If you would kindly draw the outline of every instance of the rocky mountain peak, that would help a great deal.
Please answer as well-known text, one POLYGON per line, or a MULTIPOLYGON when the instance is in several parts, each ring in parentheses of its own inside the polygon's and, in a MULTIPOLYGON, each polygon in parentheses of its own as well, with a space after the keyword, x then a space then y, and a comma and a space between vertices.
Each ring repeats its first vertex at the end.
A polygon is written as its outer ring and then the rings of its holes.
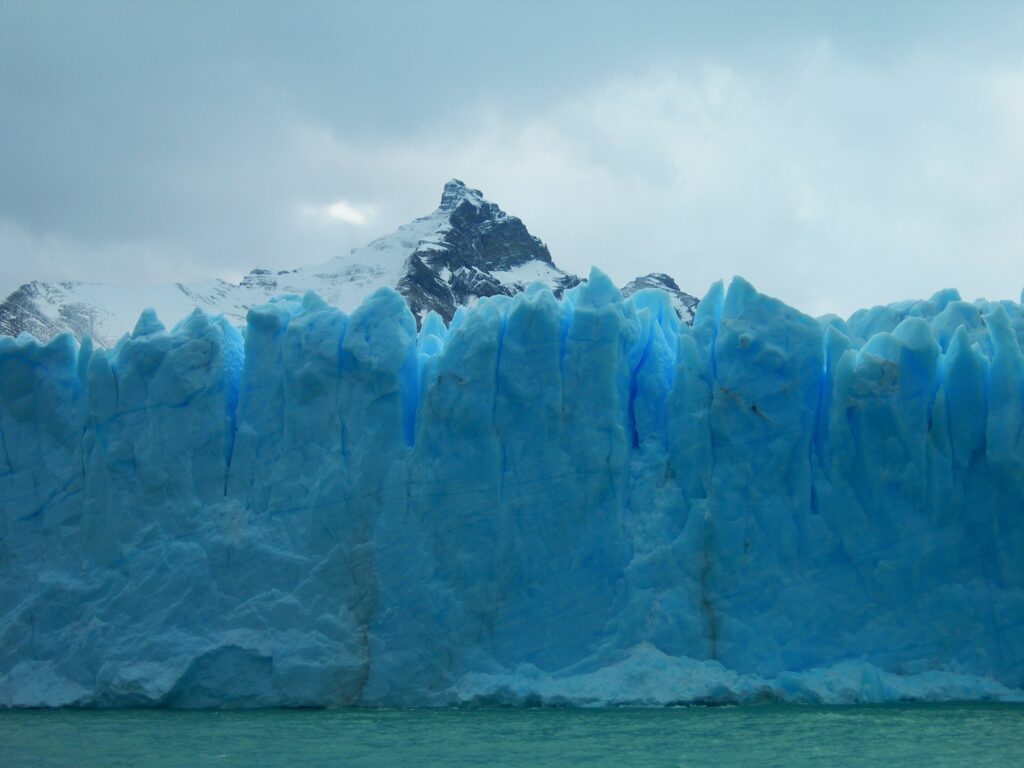
POLYGON ((405 261, 404 272, 396 287, 405 297, 419 321, 431 310, 448 321, 458 306, 468 304, 478 298, 497 295, 514 295, 535 279, 545 282, 557 295, 579 283, 579 278, 557 269, 545 244, 529 232, 521 220, 507 214, 497 205, 485 199, 481 191, 468 187, 459 179, 452 179, 444 187, 438 212, 441 218, 437 231, 422 239, 405 261))
POLYGON ((475 207, 479 207, 486 202, 481 191, 468 187, 460 179, 451 179, 444 186, 439 207, 440 211, 454 211, 462 202, 467 202, 475 207))

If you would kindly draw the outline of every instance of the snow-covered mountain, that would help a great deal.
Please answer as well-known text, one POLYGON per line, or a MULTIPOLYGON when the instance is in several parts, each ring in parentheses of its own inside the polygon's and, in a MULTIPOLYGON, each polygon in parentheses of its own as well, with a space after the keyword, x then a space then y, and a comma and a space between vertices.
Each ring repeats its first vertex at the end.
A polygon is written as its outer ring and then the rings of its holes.
MULTIPOLYGON (((274 294, 316 292, 328 303, 350 313, 373 291, 385 285, 400 291, 419 320, 431 309, 448 321, 458 306, 470 304, 479 297, 520 292, 535 280, 547 284, 557 296, 581 282, 581 278, 557 268, 544 242, 529 233, 523 222, 485 199, 481 192, 454 179, 445 184, 440 203, 435 211, 398 228, 395 232, 323 264, 282 271, 254 269, 237 285, 219 279, 190 285, 180 283, 142 287, 80 282, 26 283, 0 303, 0 334, 15 336, 25 331, 44 341, 63 331, 70 331, 79 339, 88 334, 97 345, 107 347, 133 328, 142 310, 152 306, 165 321, 176 322, 197 307, 242 325, 249 307, 263 303, 274 294)), ((627 296, 644 287, 657 287, 669 292, 681 319, 691 323, 697 299, 681 291, 670 276, 653 273, 630 282, 623 290, 627 296)))
POLYGON ((689 324, 693 319, 699 299, 682 291, 672 277, 663 273, 652 273, 634 279, 620 289, 625 299, 643 289, 652 288, 659 289, 669 294, 675 309, 680 318, 689 324))

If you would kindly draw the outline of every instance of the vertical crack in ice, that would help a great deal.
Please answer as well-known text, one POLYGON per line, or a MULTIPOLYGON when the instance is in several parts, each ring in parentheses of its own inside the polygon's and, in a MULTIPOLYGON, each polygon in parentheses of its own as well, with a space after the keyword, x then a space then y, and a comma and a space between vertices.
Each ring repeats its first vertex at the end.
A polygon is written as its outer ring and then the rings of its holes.
POLYGON ((567 296, 559 300, 559 324, 558 349, 559 371, 564 381, 564 364, 567 342, 575 311, 574 306, 567 296))
POLYGON ((649 356, 654 336, 655 319, 651 318, 647 328, 647 334, 641 355, 636 365, 631 368, 630 375, 627 414, 627 426, 631 441, 631 447, 635 449, 639 448, 639 436, 637 427, 635 410, 638 386, 638 376, 649 356))
POLYGON ((399 391, 402 427, 402 437, 404 445, 408 450, 415 446, 415 437, 416 425, 420 403, 420 369, 416 341, 415 324, 412 335, 399 374, 399 391))
POLYGON ((509 313, 509 308, 504 307, 499 320, 494 379, 494 393, 491 418, 492 430, 497 441, 499 451, 498 502, 499 508, 504 503, 505 497, 507 461, 507 449, 505 435, 501 434, 497 427, 497 420, 498 402, 501 392, 502 360, 509 313))
POLYGON ((73 405, 80 417, 77 421, 76 428, 78 435, 78 443, 74 450, 78 458, 78 471, 83 493, 85 488, 87 471, 85 450, 89 419, 88 414, 88 391, 87 368, 92 355, 92 342, 90 336, 84 336, 76 351, 74 378, 73 405))
MULTIPOLYGON (((4 428, 4 417, 3 410, 0 410, 0 447, 3 451, 4 468, 0 475, 1 476, 13 474, 13 466, 11 463, 11 457, 6 440, 4 428)), ((3 403, 0 401, 0 409, 3 409, 3 403)))
POLYGON ((338 410, 339 427, 338 432, 338 450, 343 470, 347 478, 350 461, 348 445, 347 421, 342 402, 343 396, 343 377, 345 372, 343 347, 348 328, 348 318, 346 317, 342 324, 341 331, 338 338, 336 351, 337 357, 337 390, 335 394, 335 406, 338 410))
POLYGON ((818 377, 817 396, 811 434, 808 447, 808 468, 810 483, 810 511, 812 515, 819 515, 817 492, 818 477, 823 473, 823 460, 821 443, 824 439, 824 429, 823 420, 827 421, 826 402, 826 388, 829 384, 830 358, 828 343, 828 332, 823 334, 822 345, 822 363, 818 377))
MULTIPOLYGON (((507 308, 502 308, 499 320, 497 332, 495 364, 494 373, 494 386, 492 402, 492 412, 491 416, 492 430, 495 430, 497 422, 497 406, 500 389, 500 373, 504 341, 508 318, 508 313, 507 308)), ((497 436, 500 442, 500 435, 497 436)))
POLYGON ((717 618, 714 605, 709 597, 709 588, 708 581, 710 577, 710 551, 712 544, 712 535, 711 528, 706 521, 704 529, 703 562, 700 577, 701 611, 705 622, 710 651, 710 658, 718 661, 718 645, 717 618))
POLYGON ((720 295, 717 300, 711 326, 709 341, 709 387, 710 397, 708 403, 709 466, 707 480, 708 485, 704 490, 704 510, 702 535, 703 555, 703 565, 700 578, 701 606, 706 623, 706 629, 712 659, 717 660, 719 643, 717 613, 711 594, 711 582, 713 563, 713 549, 715 542, 715 511, 713 490, 717 465, 716 429, 713 418, 715 398, 719 396, 719 384, 717 376, 717 342, 722 316, 724 300, 720 295))
POLYGON ((235 338, 228 335, 228 328, 222 325, 221 346, 222 364, 224 368, 225 406, 226 426, 223 489, 221 494, 226 498, 228 494, 229 477, 238 426, 237 421, 240 396, 241 379, 245 361, 241 338, 235 338))

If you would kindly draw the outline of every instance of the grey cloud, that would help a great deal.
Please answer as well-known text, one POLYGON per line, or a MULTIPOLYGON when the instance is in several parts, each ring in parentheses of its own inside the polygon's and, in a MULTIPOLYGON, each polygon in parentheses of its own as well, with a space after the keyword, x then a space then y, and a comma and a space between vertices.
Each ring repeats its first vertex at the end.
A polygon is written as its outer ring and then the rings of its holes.
POLYGON ((447 177, 463 177, 527 222, 564 266, 581 272, 598 263, 621 281, 642 270, 672 271, 686 289, 700 293, 711 280, 737 272, 808 311, 839 310, 957 285, 967 294, 1015 292, 1019 286, 1022 157, 1021 10, 997 3, 975 11, 937 4, 822 10, 818 4, 650 4, 641 14, 623 4, 310 4, 297 13, 272 4, 7 3, 0 8, 0 294, 33 277, 140 281, 237 276, 253 266, 285 267, 325 260, 430 209, 447 177), (366 226, 310 224, 299 211, 339 200, 378 211, 366 226))

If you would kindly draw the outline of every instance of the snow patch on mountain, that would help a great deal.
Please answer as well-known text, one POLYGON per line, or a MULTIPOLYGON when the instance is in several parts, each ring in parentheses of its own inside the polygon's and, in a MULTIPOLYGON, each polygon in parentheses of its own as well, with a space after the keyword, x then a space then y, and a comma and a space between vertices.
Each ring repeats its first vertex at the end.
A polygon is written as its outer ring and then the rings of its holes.
POLYGON ((699 301, 696 297, 682 291, 672 277, 663 273, 650 273, 632 280, 621 289, 625 299, 641 290, 652 288, 664 291, 670 296, 673 306, 680 318, 688 324, 692 324, 699 301))

